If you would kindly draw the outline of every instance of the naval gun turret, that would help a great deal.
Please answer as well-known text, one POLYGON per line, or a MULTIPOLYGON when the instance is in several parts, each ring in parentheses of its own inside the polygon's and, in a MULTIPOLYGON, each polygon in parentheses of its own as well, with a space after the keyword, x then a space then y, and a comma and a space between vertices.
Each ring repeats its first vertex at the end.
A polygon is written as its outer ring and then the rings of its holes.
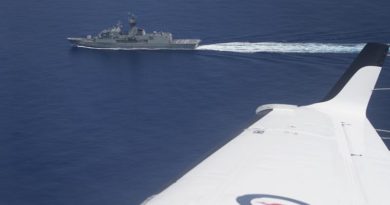
POLYGON ((128 32, 123 32, 123 25, 119 23, 111 28, 106 29, 101 32, 96 36, 92 36, 90 35, 86 38, 67 38, 74 46, 82 47, 103 48, 126 49, 184 49, 188 50, 195 49, 198 45, 200 43, 200 39, 173 39, 172 34, 167 32, 158 32, 148 33, 143 29, 137 27, 137 21, 135 15, 129 13, 128 21, 129 27, 128 32))

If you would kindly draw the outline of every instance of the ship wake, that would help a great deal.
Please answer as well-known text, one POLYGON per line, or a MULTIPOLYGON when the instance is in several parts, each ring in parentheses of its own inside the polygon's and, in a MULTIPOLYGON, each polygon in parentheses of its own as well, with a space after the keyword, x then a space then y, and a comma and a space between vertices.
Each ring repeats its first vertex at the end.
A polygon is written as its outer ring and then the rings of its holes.
POLYGON ((203 50, 222 51, 227 52, 250 53, 256 53, 260 52, 267 53, 356 53, 360 52, 365 44, 346 44, 324 43, 294 43, 272 42, 231 42, 227 43, 219 43, 215 44, 203 45, 197 47, 197 50, 203 50))

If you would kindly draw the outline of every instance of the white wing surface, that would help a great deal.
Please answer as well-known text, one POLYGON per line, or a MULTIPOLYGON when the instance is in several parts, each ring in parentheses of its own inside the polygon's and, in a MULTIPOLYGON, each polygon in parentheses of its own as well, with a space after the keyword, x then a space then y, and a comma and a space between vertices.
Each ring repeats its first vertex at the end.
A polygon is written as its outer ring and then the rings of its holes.
POLYGON ((308 204, 319 205, 381 205, 390 204, 390 153, 366 116, 366 109, 373 90, 388 50, 386 45, 374 43, 368 43, 336 85, 322 102, 306 106, 281 105, 275 104, 262 106, 258 108, 257 112, 265 115, 239 135, 191 170, 176 182, 158 194, 146 200, 143 205, 304 205, 308 204))

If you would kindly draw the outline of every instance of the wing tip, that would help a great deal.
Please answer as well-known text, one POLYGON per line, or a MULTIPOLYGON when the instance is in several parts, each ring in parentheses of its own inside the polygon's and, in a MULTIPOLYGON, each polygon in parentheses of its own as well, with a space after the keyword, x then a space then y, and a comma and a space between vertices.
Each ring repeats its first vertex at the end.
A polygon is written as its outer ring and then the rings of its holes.
POLYGON ((382 67, 383 65, 389 49, 389 47, 387 44, 372 42, 366 44, 362 50, 339 80, 331 90, 325 97, 321 102, 324 102, 332 99, 337 96, 337 95, 344 87, 355 74, 357 72, 362 68, 366 66, 373 66, 382 67))

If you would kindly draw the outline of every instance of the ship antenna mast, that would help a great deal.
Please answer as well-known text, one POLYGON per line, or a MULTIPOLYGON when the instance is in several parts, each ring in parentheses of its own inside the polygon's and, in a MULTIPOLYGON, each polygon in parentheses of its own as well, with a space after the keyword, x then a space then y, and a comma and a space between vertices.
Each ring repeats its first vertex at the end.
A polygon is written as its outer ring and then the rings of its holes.
POLYGON ((129 16, 128 22, 129 21, 130 28, 132 28, 136 26, 136 19, 134 15, 129 12, 128 14, 129 16))

